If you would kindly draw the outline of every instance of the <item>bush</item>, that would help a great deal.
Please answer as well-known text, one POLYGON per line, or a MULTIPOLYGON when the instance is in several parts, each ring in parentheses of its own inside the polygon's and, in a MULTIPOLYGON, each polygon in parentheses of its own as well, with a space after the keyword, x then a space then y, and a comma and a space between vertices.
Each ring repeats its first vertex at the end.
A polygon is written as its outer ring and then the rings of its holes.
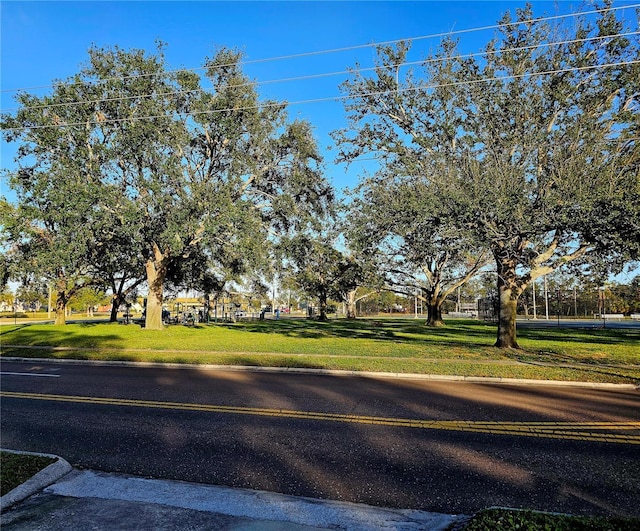
POLYGON ((556 531, 640 531, 640 520, 614 517, 610 518, 598 517, 589 517, 562 515, 522 510, 492 509, 487 509, 476 514, 463 529, 467 531, 537 531, 541 530, 556 531))

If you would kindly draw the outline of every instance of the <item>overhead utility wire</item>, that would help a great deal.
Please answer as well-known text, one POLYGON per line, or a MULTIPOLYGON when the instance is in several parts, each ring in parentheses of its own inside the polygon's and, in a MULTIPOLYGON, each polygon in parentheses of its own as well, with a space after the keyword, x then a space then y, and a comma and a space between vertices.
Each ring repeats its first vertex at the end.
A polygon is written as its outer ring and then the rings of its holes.
MULTIPOLYGON (((437 58, 399 63, 392 66, 395 68, 418 65, 425 65, 437 62, 501 54, 526 50, 534 50, 539 48, 560 45, 580 43, 630 36, 640 34, 640 30, 624 33, 553 42, 527 46, 515 47, 489 51, 477 52, 442 58, 437 58)), ((107 102, 132 100, 144 98, 185 95, 203 93, 213 94, 209 89, 202 88, 198 89, 174 91, 161 93, 149 93, 109 98, 37 105, 22 107, 17 107, 1 110, 5 112, 21 109, 26 110, 32 110, 44 108, 60 108, 107 102)), ((271 80, 243 83, 236 85, 230 85, 225 88, 233 88, 252 87, 263 85, 307 80, 346 74, 356 71, 360 73, 375 70, 381 67, 376 66, 371 67, 316 74, 271 80)))
MULTIPOLYGON (((379 161, 384 158, 388 156, 397 154, 389 151, 383 151, 381 155, 377 156, 367 157, 357 157, 350 161, 349 160, 349 164, 360 162, 379 161)), ((592 143, 599 144, 604 144, 609 145, 613 142, 625 143, 626 142, 632 142, 640 140, 640 137, 637 136, 633 137, 618 137, 607 140, 599 140, 592 143)), ((346 163, 346 161, 342 161, 339 163, 346 163)))
MULTIPOLYGON (((329 49, 265 58, 216 65, 212 68, 221 68, 231 66, 238 66, 320 55, 393 44, 405 41, 415 41, 443 37, 520 25, 534 22, 536 23, 608 12, 635 8, 640 7, 640 4, 632 4, 624 6, 614 7, 561 15, 556 15, 511 22, 437 33, 427 35, 384 41, 377 43, 362 44, 339 48, 329 49)), ((0 92, 14 92, 47 88, 64 85, 72 86, 78 83, 62 83, 22 88, 2 89, 0 92)), ((157 74, 137 74, 126 76, 118 76, 101 80, 100 82, 148 77, 153 76, 157 74)), ((206 66, 172 70, 165 73, 191 72, 211 68, 206 66)))
MULTIPOLYGON (((400 88, 390 90, 365 92, 354 95, 344 95, 288 102, 288 105, 295 105, 334 101, 341 101, 352 98, 359 98, 424 90, 461 85, 472 85, 494 81, 512 80, 539 76, 622 66, 634 64, 640 64, 640 60, 633 60, 606 64, 567 68, 538 72, 530 72, 521 74, 505 76, 497 76, 486 78, 414 87, 400 88)), ((4 129, 4 131, 18 131, 51 128, 57 128, 105 124, 110 123, 119 123, 131 121, 160 119, 170 117, 167 115, 157 115, 153 116, 143 116, 69 123, 31 126, 4 129)), ((281 103, 267 103, 267 104, 211 110, 187 112, 177 112, 173 115, 182 116, 196 116, 226 112, 233 112, 269 108, 283 105, 281 103)))

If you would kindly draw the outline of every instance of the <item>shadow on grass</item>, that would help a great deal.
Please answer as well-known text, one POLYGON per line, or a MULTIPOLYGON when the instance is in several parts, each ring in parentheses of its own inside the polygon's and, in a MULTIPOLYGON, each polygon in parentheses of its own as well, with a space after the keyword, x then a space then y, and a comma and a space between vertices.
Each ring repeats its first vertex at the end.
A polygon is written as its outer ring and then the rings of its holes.
POLYGON ((640 342, 640 331, 636 329, 605 329, 583 328, 558 328, 522 328, 518 329, 518 337, 535 340, 553 340, 567 342, 595 343, 604 344, 614 344, 635 343, 640 342))
POLYGON ((494 329, 481 323, 467 324, 456 323, 445 327, 427 327, 423 321, 410 321, 406 319, 366 319, 348 320, 344 319, 325 321, 294 319, 283 319, 278 321, 241 322, 219 325, 231 329, 241 329, 248 332, 270 334, 278 334, 290 337, 316 339, 331 338, 364 339, 402 343, 433 342, 458 346, 489 346, 494 339, 494 329))
MULTIPOLYGON (((640 383, 640 365, 610 362, 612 360, 598 360, 587 356, 546 353, 535 354, 527 353, 524 354, 520 351, 513 351, 513 355, 509 356, 512 360, 534 367, 545 367, 561 369, 564 368, 577 371, 587 374, 612 378, 626 378, 636 383, 640 383)), ((587 378, 587 381, 612 381, 599 378, 594 380, 587 378)))
POLYGON ((600 357, 596 354, 590 352, 582 354, 572 349, 569 353, 545 350, 522 349, 524 350, 513 350, 506 353, 508 358, 524 363, 547 363, 551 365, 576 365, 598 367, 616 366, 621 367, 629 366, 629 368, 640 367, 640 361, 637 356, 633 357, 625 356, 624 357, 607 355, 600 357))
MULTIPOLYGON (((423 321, 404 318, 384 319, 361 318, 356 320, 339 319, 324 322, 304 319, 289 319, 258 321, 242 321, 234 323, 201 324, 184 328, 189 331, 186 337, 196 337, 217 327, 235 332, 273 335, 299 339, 322 340, 340 339, 373 341, 383 345, 405 345, 431 352, 435 349, 452 349, 451 355, 460 350, 465 352, 474 351, 483 356, 498 357, 520 362, 540 362, 552 364, 588 364, 599 370, 610 364, 632 364, 634 356, 631 352, 638 341, 639 331, 624 329, 607 330, 579 329, 522 329, 518 331, 519 338, 528 342, 522 350, 493 349, 496 327, 479 321, 461 320, 448 321, 446 327, 427 327, 423 321), (595 344, 617 346, 617 354, 590 352, 589 346, 595 344)), ((127 354, 133 329, 116 324, 88 322, 61 327, 26 324, 0 328, 0 338, 3 356, 18 356, 32 357, 42 353, 47 357, 90 359, 95 356, 90 349, 113 350, 106 354, 110 360, 133 361, 137 356, 127 354), (49 345, 73 350, 46 350, 49 345), (19 350, 6 346, 14 343, 21 345, 19 350)), ((283 358, 272 359, 268 362, 250 356, 246 359, 235 359, 229 363, 260 365, 301 366, 301 360, 286 359, 287 353, 282 353, 283 358)), ((318 368, 314 363, 308 368, 318 368)))
MULTIPOLYGON (((492 349, 495 340, 496 326, 477 321, 449 321, 445 327, 427 327, 422 320, 396 319, 369 319, 321 321, 284 319, 277 321, 245 322, 221 325, 231 329, 240 329, 247 332, 282 335, 288 337, 319 339, 328 338, 363 339, 398 344, 436 346, 447 348, 480 349, 492 349)), ((605 330, 581 329, 534 329, 527 328, 518 330, 519 339, 535 342, 520 350, 502 349, 495 351, 505 358, 523 362, 538 361, 554 364, 568 363, 598 366, 612 363, 613 356, 607 355, 602 360, 591 352, 581 353, 576 351, 581 342, 585 347, 596 344, 616 346, 631 351, 640 337, 638 331, 625 329, 605 330), (562 352, 565 347, 569 353, 562 352)), ((629 355, 623 354, 619 363, 630 363, 629 355)))
POLYGON ((16 337, 16 344, 25 347, 45 347, 51 345, 58 347, 86 349, 84 348, 107 348, 120 349, 125 347, 123 338, 116 334, 93 334, 85 333, 81 331, 91 329, 102 323, 82 323, 68 326, 36 325, 26 324, 7 330, 0 328, 0 339, 3 346, 2 350, 3 354, 11 348, 6 345, 11 345, 13 337, 16 337))

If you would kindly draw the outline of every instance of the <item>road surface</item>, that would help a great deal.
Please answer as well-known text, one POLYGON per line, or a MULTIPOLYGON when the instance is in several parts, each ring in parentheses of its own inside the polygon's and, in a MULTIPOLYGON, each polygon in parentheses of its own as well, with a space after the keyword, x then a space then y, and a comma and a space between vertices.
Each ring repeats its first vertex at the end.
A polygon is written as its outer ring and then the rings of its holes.
POLYGON ((59 454, 76 467, 273 491, 281 493, 447 513, 470 513, 494 505, 583 514, 616 514, 640 517, 640 393, 634 389, 612 390, 560 387, 475 384, 417 380, 161 367, 138 367, 30 361, 23 362, 1 361, 1 445, 7 448, 59 454))

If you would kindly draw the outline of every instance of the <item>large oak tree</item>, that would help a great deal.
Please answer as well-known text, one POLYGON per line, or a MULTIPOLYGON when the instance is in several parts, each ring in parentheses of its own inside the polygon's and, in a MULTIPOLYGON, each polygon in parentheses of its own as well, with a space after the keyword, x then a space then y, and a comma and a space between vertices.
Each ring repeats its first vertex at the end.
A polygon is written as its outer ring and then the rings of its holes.
POLYGON ((354 298, 357 288, 362 285, 367 275, 365 269, 351 256, 346 252, 339 250, 337 243, 338 234, 333 230, 300 232, 291 238, 282 242, 281 251, 286 257, 286 265, 298 285, 309 295, 318 299, 319 320, 326 322, 328 302, 330 298, 349 305, 348 317, 355 318, 355 308, 351 307, 350 300, 354 298))
POLYGON ((414 294, 418 291, 427 303, 428 312, 426 324, 430 326, 443 326, 442 307, 447 298, 476 275, 489 261, 489 253, 476 243, 469 231, 462 230, 455 222, 455 213, 450 212, 448 206, 432 197, 430 189, 421 179, 414 176, 403 177, 382 172, 375 177, 364 180, 358 188, 350 208, 349 227, 347 231, 352 246, 358 249, 358 254, 376 262, 381 275, 385 277, 387 285, 401 292, 414 294))
POLYGON ((488 43, 482 56, 462 56, 455 41, 445 40, 439 50, 413 71, 405 68, 409 43, 379 47, 377 68, 371 76, 355 70, 344 86, 352 129, 336 133, 346 160, 373 151, 392 174, 419 176, 430 189, 431 201, 447 204, 461 230, 470 231, 477 241, 491 250, 496 266, 500 308, 496 346, 517 347, 515 320, 517 299, 532 281, 566 264, 600 255, 612 266, 639 255, 640 230, 639 133, 640 129, 640 51, 637 36, 629 35, 612 10, 604 10, 591 20, 576 19, 571 25, 534 20, 530 7, 516 11, 515 20, 506 14, 494 39, 488 43))
MULTIPOLYGON (((74 77, 54 86, 51 95, 40 97, 24 93, 18 94, 19 111, 2 119, 7 139, 19 142, 18 165, 12 181, 22 200, 35 201, 34 186, 40 190, 37 201, 46 202, 49 193, 61 199, 54 207, 67 226, 55 228, 60 233, 76 226, 80 215, 81 227, 90 227, 89 233, 77 235, 81 248, 72 262, 77 270, 93 270, 99 277, 126 278, 136 284, 139 267, 143 264, 148 288, 146 328, 160 329, 164 286, 170 274, 185 277, 180 264, 199 263, 204 268, 221 268, 239 273, 256 264, 276 232, 289 230, 301 219, 323 209, 333 193, 320 172, 321 159, 307 122, 288 122, 284 103, 260 100, 254 84, 242 72, 239 53, 223 49, 205 63, 205 79, 212 88, 204 89, 204 80, 193 71, 169 71, 160 46, 154 55, 138 50, 91 48, 88 61, 74 77), (88 196, 73 193, 74 182, 82 183, 78 191, 88 196)), ((189 272, 189 277, 207 278, 207 274, 189 272)), ((31 210, 35 225, 39 224, 37 210, 31 210)))

